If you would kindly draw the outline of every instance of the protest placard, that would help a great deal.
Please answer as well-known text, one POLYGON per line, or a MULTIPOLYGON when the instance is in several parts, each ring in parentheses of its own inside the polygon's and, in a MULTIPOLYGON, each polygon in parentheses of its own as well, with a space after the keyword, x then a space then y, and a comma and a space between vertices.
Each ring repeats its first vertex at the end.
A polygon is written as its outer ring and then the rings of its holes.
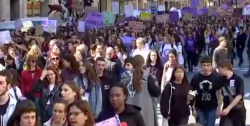
POLYGON ((124 23, 125 21, 125 15, 117 15, 116 20, 117 23, 124 23))
POLYGON ((133 5, 126 5, 124 6, 125 12, 125 16, 128 17, 132 17, 133 15, 133 10, 134 12, 133 5))
POLYGON ((112 2, 112 12, 115 14, 119 14, 120 11, 119 2, 112 2))
POLYGON ((90 12, 92 13, 88 13, 85 21, 85 28, 90 29, 92 29, 96 27, 97 28, 103 27, 104 25, 103 20, 104 22, 104 17, 102 13, 94 13, 90 12))
POLYGON ((85 14, 86 13, 90 13, 90 12, 94 13, 98 13, 98 8, 96 7, 92 7, 86 6, 84 9, 85 14))
POLYGON ((74 0, 73 0, 72 7, 72 11, 82 13, 84 10, 84 1, 74 0))
POLYGON ((43 30, 51 33, 56 33, 57 29, 57 20, 49 20, 47 19, 42 21, 43 30))
POLYGON ((111 118, 110 118, 101 122, 98 123, 94 126, 120 126, 121 125, 120 122, 119 118, 116 116, 111 118))
POLYGON ((11 42, 12 40, 11 36, 9 31, 0 31, 0 43, 3 44, 7 44, 11 42))
POLYGON ((24 21, 22 22, 23 24, 23 28, 22 26, 21 31, 26 32, 27 32, 27 30, 31 28, 32 26, 33 28, 33 23, 30 21, 24 21))
POLYGON ((130 21, 129 23, 129 27, 132 31, 137 32, 142 32, 143 30, 143 22, 130 21))
POLYGON ((150 13, 146 13, 144 12, 140 14, 140 19, 144 21, 148 21, 152 20, 152 14, 150 13))
POLYGON ((40 35, 43 34, 43 27, 41 25, 37 25, 36 27, 35 25, 35 33, 36 35, 40 35))
POLYGON ((114 25, 115 19, 115 14, 114 16, 113 12, 102 12, 102 13, 104 17, 104 22, 103 20, 104 26, 109 26, 114 25))
POLYGON ((184 17, 182 18, 186 21, 191 21, 192 19, 192 14, 186 12, 185 14, 184 12, 184 17))
POLYGON ((78 21, 78 31, 81 32, 85 32, 85 22, 83 21, 78 21))
POLYGON ((155 15, 156 21, 157 23, 161 23, 169 21, 169 15, 168 14, 165 14, 161 15, 155 15))
POLYGON ((15 26, 16 30, 21 30, 23 26, 23 24, 21 18, 19 18, 19 19, 15 21, 15 26))

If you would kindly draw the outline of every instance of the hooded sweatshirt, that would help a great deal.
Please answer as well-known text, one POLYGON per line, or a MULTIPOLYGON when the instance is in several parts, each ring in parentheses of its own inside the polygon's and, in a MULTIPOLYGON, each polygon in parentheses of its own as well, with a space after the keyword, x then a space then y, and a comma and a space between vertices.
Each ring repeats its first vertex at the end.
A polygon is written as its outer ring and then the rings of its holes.
MULTIPOLYGON (((145 126, 144 121, 141 114, 140 115, 141 108, 139 107, 127 104, 125 104, 125 109, 119 114, 118 115, 119 119, 122 125, 123 124, 128 124, 125 126, 145 126)), ((116 115, 114 110, 111 106, 110 108, 103 110, 99 115, 97 119, 97 122, 100 122, 106 120, 115 116, 116 115)))

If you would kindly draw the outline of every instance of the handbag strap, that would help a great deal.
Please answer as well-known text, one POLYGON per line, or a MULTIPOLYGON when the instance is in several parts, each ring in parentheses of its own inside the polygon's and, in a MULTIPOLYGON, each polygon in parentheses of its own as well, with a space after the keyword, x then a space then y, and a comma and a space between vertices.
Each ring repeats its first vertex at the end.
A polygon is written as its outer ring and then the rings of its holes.
MULTIPOLYGON (((224 87, 224 88, 228 95, 230 101, 232 102, 234 99, 229 90, 228 87, 224 87)), ((239 108, 243 106, 244 105, 239 104, 242 102, 240 100, 239 102, 235 107, 235 108, 239 108)))

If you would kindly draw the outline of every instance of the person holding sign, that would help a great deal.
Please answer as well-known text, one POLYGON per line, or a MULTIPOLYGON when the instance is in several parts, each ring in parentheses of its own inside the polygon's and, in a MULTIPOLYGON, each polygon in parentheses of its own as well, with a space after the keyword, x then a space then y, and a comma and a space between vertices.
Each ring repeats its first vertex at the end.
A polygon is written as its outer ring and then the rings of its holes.
POLYGON ((139 107, 127 104, 126 103, 127 98, 129 94, 129 93, 126 86, 122 84, 115 84, 110 90, 110 94, 109 99, 112 107, 111 107, 108 109, 103 110, 99 115, 96 121, 99 122, 101 122, 116 116, 117 114, 118 116, 117 123, 115 123, 119 125, 108 125, 111 126, 145 126, 144 121, 140 112, 141 110, 141 108, 139 107))

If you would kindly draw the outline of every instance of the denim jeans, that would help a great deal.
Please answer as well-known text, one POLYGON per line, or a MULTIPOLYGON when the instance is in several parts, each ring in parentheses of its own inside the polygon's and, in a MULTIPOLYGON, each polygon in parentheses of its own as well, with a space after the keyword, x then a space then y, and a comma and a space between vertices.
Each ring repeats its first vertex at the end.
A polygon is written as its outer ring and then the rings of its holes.
POLYGON ((215 109, 208 111, 204 111, 197 109, 197 119, 196 121, 204 126, 213 126, 215 125, 216 117, 216 109, 215 109))

